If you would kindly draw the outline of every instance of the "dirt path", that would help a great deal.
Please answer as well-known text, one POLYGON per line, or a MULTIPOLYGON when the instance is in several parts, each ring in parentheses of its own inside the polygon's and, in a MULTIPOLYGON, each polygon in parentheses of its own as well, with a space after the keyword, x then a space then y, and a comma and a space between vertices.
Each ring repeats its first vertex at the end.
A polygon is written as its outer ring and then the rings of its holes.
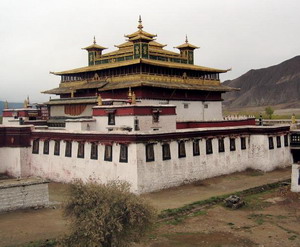
POLYGON ((153 205, 160 210, 171 208, 177 208, 196 201, 203 200, 207 199, 213 196, 217 196, 232 193, 265 184, 272 183, 290 178, 291 174, 291 168, 280 169, 266 173, 251 170, 234 174, 212 178, 197 182, 193 184, 184 185, 179 187, 168 189, 153 193, 146 194, 142 196, 150 200, 153 205))
MULTIPOLYGON (((270 183, 290 178, 290 168, 286 168, 267 173, 262 173, 255 171, 248 171, 209 179, 190 185, 186 185, 171 189, 165 190, 159 192, 142 195, 149 199, 153 205, 159 209, 174 208, 179 207, 192 202, 209 198, 214 196, 231 193, 258 186, 263 184, 270 183)), ((61 209, 57 208, 55 209, 50 208, 35 210, 30 209, 26 210, 21 210, 4 214, 0 214, 0 246, 14 246, 33 241, 49 239, 60 236, 67 231, 66 222, 63 218, 61 209)), ((55 183, 51 183, 49 186, 50 200, 62 202, 67 196, 67 185, 55 183)), ((217 236, 227 239, 231 239, 230 233, 226 233, 223 237, 221 233, 217 236)), ((150 247, 169 246, 185 246, 183 245, 154 245, 150 247)), ((203 232, 200 239, 208 237, 203 232)), ((199 246, 197 245, 184 245, 187 246, 199 246)), ((174 238, 181 238, 176 235, 174 238)), ((182 235, 182 239, 187 238, 182 235)), ((179 241, 178 239, 170 242, 179 241)), ((200 221, 196 224, 202 224, 200 221)), ((240 241, 243 241, 242 236, 240 241)))

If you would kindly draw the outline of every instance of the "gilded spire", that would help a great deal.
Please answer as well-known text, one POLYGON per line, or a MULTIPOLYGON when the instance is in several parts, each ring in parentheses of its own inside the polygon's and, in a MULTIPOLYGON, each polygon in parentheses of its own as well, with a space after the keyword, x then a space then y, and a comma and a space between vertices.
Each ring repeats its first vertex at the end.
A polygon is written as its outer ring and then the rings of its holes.
POLYGON ((8 104, 7 99, 4 104, 4 109, 8 109, 8 104))
POLYGON ((93 44, 96 44, 96 40, 94 35, 93 44))
POLYGON ((144 29, 143 28, 141 17, 141 15, 139 15, 139 22, 138 20, 139 24, 137 28, 140 30, 144 29))
POLYGON ((186 38, 185 43, 188 43, 188 38, 186 34, 186 38))

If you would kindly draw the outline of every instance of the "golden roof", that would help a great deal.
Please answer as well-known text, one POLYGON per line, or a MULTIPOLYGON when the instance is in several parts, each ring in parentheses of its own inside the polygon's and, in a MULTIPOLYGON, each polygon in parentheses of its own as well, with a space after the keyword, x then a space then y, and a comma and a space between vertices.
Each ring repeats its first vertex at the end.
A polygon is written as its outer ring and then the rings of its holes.
POLYGON ((143 63, 141 64, 146 64, 171 68, 183 69, 201 71, 209 72, 222 73, 226 72, 229 70, 225 70, 212 68, 201 66, 196 65, 179 63, 162 61, 149 59, 144 59, 138 58, 140 59, 136 59, 124 61, 105 64, 101 64, 97 65, 89 66, 84 67, 60 72, 51 72, 52 74, 59 75, 65 75, 78 73, 95 71, 119 67, 137 64, 143 63))
POLYGON ((174 48, 180 49, 187 48, 195 49, 198 49, 199 47, 193 45, 188 42, 188 39, 186 35, 186 38, 185 43, 174 48))
POLYGON ((142 34, 137 34, 136 36, 129 38, 129 41, 142 40, 154 41, 153 40, 153 38, 147 36, 142 34))
POLYGON ((172 89, 191 90, 212 91, 226 92, 231 91, 235 91, 239 89, 228 87, 229 86, 217 85, 202 85, 191 83, 193 84, 185 83, 166 82, 156 81, 127 81, 123 82, 115 82, 106 84, 105 86, 97 90, 102 91, 112 90, 126 88, 132 87, 130 88, 145 86, 151 87, 166 88, 172 89))
POLYGON ((89 50, 90 49, 97 49, 101 50, 108 49, 106 47, 102 47, 102 46, 96 44, 96 40, 94 35, 94 37, 93 44, 87 47, 81 49, 89 50))

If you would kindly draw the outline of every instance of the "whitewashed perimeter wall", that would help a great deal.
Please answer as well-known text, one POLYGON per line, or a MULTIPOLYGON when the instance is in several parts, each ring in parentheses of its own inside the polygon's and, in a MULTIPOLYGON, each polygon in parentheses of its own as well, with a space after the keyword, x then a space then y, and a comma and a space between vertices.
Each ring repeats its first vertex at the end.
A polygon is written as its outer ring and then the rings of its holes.
POLYGON ((0 148, 0 173, 6 173, 11 176, 15 177, 26 176, 28 175, 28 162, 31 150, 31 148, 8 147, 7 147, 4 147, 0 148))
POLYGON ((132 184, 132 192, 137 192, 137 176, 136 145, 128 145, 128 163, 119 163, 120 146, 117 144, 113 144, 113 157, 112 161, 104 161, 104 152, 105 146, 100 144, 98 146, 98 160, 94 160, 90 159, 91 145, 90 143, 85 143, 85 158, 77 158, 78 142, 72 142, 72 157, 65 157, 65 147, 66 143, 63 141, 60 142, 60 155, 58 156, 54 155, 54 141, 50 141, 49 150, 49 154, 43 154, 43 142, 39 141, 39 154, 30 154, 30 171, 32 176, 37 176, 59 182, 70 182, 75 179, 79 179, 86 181, 92 179, 98 182, 105 183, 111 180, 125 180, 132 184))
POLYGON ((291 164, 291 156, 289 147, 284 147, 283 136, 281 136, 281 148, 276 148, 276 141, 274 137, 274 149, 269 150, 268 136, 260 135, 253 135, 246 139, 247 150, 241 150, 240 138, 236 138, 236 151, 230 151, 229 146, 229 138, 224 138, 225 146, 225 152, 219 154, 218 147, 218 139, 214 138, 212 141, 213 149, 213 154, 206 154, 206 143, 204 139, 199 142, 200 148, 200 156, 193 156, 192 141, 185 142, 186 152, 186 157, 182 158, 178 158, 178 145, 177 141, 170 142, 171 160, 162 160, 162 144, 158 143, 154 145, 155 157, 155 161, 150 162, 146 162, 145 153, 145 144, 137 144, 138 164, 138 189, 139 193, 144 193, 180 185, 181 184, 203 179, 231 173, 245 170, 248 168, 258 169, 264 171, 269 171, 279 167, 284 167, 291 164))
MULTIPOLYGON (((179 121, 204 121, 221 120, 223 119, 222 110, 222 102, 220 101, 174 101, 170 100, 169 103, 171 105, 175 105, 176 107, 176 115, 177 113, 176 120, 179 121), (188 108, 184 108, 184 104, 188 104, 188 108), (206 104, 207 108, 204 108, 206 104)), ((142 100, 141 103, 144 104, 166 104, 166 101, 158 100, 142 100)))

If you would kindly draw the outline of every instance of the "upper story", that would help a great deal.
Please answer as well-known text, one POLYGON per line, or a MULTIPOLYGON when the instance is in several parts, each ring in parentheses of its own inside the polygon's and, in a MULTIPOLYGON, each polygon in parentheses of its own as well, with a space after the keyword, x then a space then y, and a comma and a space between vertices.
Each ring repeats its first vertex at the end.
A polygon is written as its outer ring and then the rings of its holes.
POLYGON ((194 64, 194 52, 198 47, 189 43, 187 37, 184 43, 176 47, 180 52, 175 52, 164 49, 166 45, 159 43, 155 40, 156 35, 144 31, 141 19, 139 19, 138 31, 124 36, 128 39, 123 43, 115 46, 119 49, 114 51, 105 53, 106 47, 97 44, 95 38, 93 44, 84 48, 88 53, 88 66, 59 72, 50 72, 61 77, 60 87, 45 91, 43 93, 60 95, 61 98, 74 97, 83 97, 90 96, 107 91, 141 87, 170 89, 194 91, 227 92, 233 89, 220 84, 219 74, 227 72, 229 70, 211 68, 197 65, 194 64))

